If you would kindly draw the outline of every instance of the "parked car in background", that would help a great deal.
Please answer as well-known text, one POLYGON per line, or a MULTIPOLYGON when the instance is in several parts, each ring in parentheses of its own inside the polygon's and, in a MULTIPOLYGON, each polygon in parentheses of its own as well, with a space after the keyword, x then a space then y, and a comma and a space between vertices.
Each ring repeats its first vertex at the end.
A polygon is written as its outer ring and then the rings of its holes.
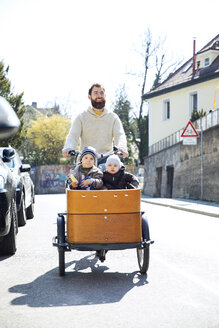
POLYGON ((0 255, 11 255, 15 254, 16 250, 16 238, 18 230, 18 223, 16 205, 16 189, 17 185, 13 175, 9 168, 5 164, 0 157, 0 255))
POLYGON ((35 198, 34 185, 32 180, 30 176, 30 172, 31 166, 28 164, 23 164, 16 150, 10 147, 0 147, 0 154, 4 163, 8 166, 12 173, 16 182, 16 202, 17 208, 18 226, 24 226, 27 219, 32 219, 34 216, 34 206, 35 198))
MULTIPOLYGON (((18 226, 16 206, 16 182, 12 173, 8 167, 4 163, 0 157, 0 255, 13 255, 16 251, 16 238, 18 230, 18 226)), ((8 102, 2 97, 0 97, 0 139, 4 139, 13 136, 18 130, 20 126, 20 122, 16 114, 8 102)))

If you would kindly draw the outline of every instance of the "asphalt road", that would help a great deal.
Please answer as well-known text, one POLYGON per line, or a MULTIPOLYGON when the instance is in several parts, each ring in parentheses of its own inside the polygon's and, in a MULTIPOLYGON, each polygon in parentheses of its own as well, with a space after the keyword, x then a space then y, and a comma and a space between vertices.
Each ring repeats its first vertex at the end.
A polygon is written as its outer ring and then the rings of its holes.
POLYGON ((17 253, 13 257, 0 257, 0 328, 35 328, 58 327, 81 328, 94 327, 133 328, 144 327, 161 328, 165 327, 178 328, 219 328, 219 285, 218 281, 219 271, 219 240, 218 236, 219 226, 219 219, 215 218, 164 207, 142 203, 142 207, 148 214, 151 236, 156 241, 151 247, 151 260, 147 277, 139 274, 136 253, 135 249, 120 251, 108 251, 106 262, 102 263, 95 258, 94 252, 85 252, 73 251, 66 254, 66 277, 59 277, 57 249, 52 246, 52 238, 56 233, 56 214, 65 210, 65 195, 36 195, 35 218, 28 221, 26 226, 19 228, 17 253))

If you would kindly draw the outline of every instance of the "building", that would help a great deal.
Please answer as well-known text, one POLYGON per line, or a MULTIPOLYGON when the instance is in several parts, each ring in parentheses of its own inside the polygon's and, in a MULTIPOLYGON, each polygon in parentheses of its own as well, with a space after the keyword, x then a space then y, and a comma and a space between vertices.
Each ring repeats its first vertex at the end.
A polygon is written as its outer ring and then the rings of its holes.
POLYGON ((32 102, 32 105, 26 105, 26 110, 24 114, 25 125, 28 126, 29 126, 32 120, 35 120, 40 116, 48 117, 55 114, 60 114, 60 112, 59 105, 54 104, 54 107, 50 108, 38 108, 37 103, 38 102, 32 102))
POLYGON ((196 53, 196 45, 194 39, 193 48, 193 56, 165 80, 154 89, 144 95, 143 99, 148 102, 149 110, 149 155, 145 160, 145 176, 144 193, 154 196, 163 197, 174 197, 203 198, 209 200, 219 200, 219 176, 214 174, 218 172, 219 163, 218 134, 219 123, 219 82, 219 34, 209 42, 200 50, 196 53), (181 134, 191 117, 193 110, 206 112, 206 116, 203 119, 196 122, 196 127, 203 130, 203 144, 199 138, 196 146, 183 146, 182 141, 181 134), (210 193, 205 190, 207 185, 212 187, 216 186, 215 192, 215 196, 211 197, 210 193), (201 158, 200 148, 203 147, 203 153, 201 158), (206 140, 206 135, 212 140, 206 140), (199 168, 202 161, 203 167, 199 168), (200 176, 200 170, 202 170, 202 176, 200 176), (207 166, 208 171, 204 170, 207 166))
MULTIPOLYGON (((219 34, 199 51, 195 54, 195 39, 194 42, 193 57, 186 62, 177 70, 169 76, 166 80, 157 87, 144 95, 143 99, 147 101, 149 106, 149 155, 153 152, 151 146, 186 126, 187 123, 191 116, 191 114, 194 109, 199 111, 203 109, 207 113, 213 109, 214 97, 215 91, 219 84, 219 34)), ((217 97, 217 106, 219 109, 219 91, 217 97)))

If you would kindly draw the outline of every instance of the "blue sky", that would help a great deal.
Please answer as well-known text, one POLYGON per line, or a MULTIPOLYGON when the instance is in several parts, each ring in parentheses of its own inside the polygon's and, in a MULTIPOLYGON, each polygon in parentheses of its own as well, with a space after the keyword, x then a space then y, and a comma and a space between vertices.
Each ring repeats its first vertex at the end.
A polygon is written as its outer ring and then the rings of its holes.
MULTIPOLYGON (((207 2, 193 1, 173 1, 113 0, 79 0, 0 0, 0 24, 1 36, 0 59, 10 66, 9 77, 15 92, 24 92, 24 98, 26 105, 36 101, 39 107, 46 106, 51 106, 56 102, 74 114, 83 110, 88 106, 87 91, 92 82, 100 82, 105 85, 107 94, 108 104, 115 99, 115 90, 124 83, 134 107, 138 102, 140 93, 139 82, 134 76, 126 75, 127 71, 138 72, 141 67, 141 58, 136 51, 141 49, 141 42, 144 32, 149 27, 155 40, 159 38, 166 38, 165 51, 172 61, 183 58, 187 61, 192 55, 193 37, 196 37, 197 51, 218 34, 218 16, 219 8, 218 1, 211 0, 207 2)), ((151 80, 147 87, 151 86, 151 80)))

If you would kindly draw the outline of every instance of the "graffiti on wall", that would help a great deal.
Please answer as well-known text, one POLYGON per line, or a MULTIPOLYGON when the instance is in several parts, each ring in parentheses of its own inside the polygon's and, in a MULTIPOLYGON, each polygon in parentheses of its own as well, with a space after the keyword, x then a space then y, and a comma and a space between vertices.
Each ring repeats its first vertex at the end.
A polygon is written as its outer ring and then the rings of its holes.
POLYGON ((39 182, 40 188, 45 189, 54 190, 55 192, 62 191, 64 190, 65 186, 66 175, 68 174, 69 170, 67 167, 60 167, 60 168, 56 166, 57 167, 50 167, 42 168, 41 171, 40 180, 39 182))

